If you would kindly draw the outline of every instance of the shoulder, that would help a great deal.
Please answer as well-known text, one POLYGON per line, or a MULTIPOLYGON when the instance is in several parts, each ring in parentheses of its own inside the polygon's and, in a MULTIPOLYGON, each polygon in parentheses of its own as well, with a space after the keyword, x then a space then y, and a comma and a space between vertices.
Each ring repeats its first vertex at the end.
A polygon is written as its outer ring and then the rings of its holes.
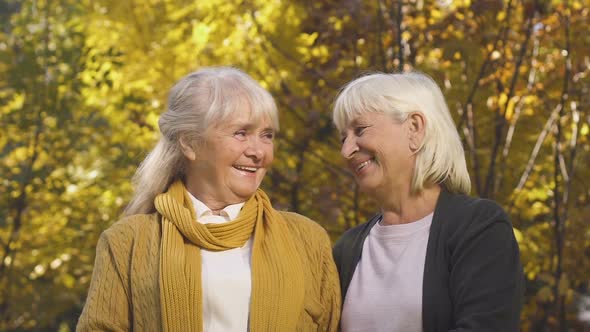
POLYGON ((321 225, 305 216, 292 212, 278 211, 285 223, 295 244, 310 257, 321 256, 326 252, 331 254, 331 241, 327 232, 321 225))
POLYGON ((503 208, 499 204, 492 200, 474 197, 461 194, 455 194, 444 192, 441 196, 440 200, 437 205, 435 211, 435 216, 447 223, 456 224, 455 227, 464 227, 473 222, 482 223, 505 222, 509 223, 509 219, 503 208))
POLYGON ((333 250, 333 256, 340 273, 346 273, 351 270, 354 271, 353 265, 356 266, 356 258, 361 252, 364 241, 370 230, 380 218, 381 214, 379 213, 374 216, 364 223, 347 230, 339 239, 335 244, 333 250))
POLYGON ((351 248, 352 243, 356 242, 359 237, 361 238, 365 236, 375 223, 380 217, 380 214, 377 214, 365 222, 347 230, 342 235, 336 242, 334 246, 335 253, 343 248, 351 248))
POLYGON ((154 213, 152 214, 141 214, 126 216, 116 222, 104 231, 104 234, 109 237, 122 237, 131 236, 140 231, 144 231, 159 227, 158 214, 154 213))
POLYGON ((285 211, 277 211, 281 215, 287 226, 297 237, 303 240, 329 241, 328 235, 325 229, 321 225, 307 217, 304 216, 297 213, 285 211))
POLYGON ((492 200, 488 199, 459 194, 450 194, 456 205, 461 206, 465 208, 469 211, 473 213, 480 214, 488 214, 492 215, 501 214, 505 214, 503 208, 496 202, 492 200))
POLYGON ((353 239, 359 235, 368 225, 369 221, 366 222, 349 229, 342 234, 338 241, 336 241, 335 247, 338 247, 342 245, 342 243, 346 242, 353 239))
POLYGON ((155 237, 159 237, 160 228, 158 215, 154 213, 152 214, 142 214, 126 216, 113 224, 102 233, 100 241, 106 242, 111 249, 118 249, 128 251, 132 246, 138 242, 144 242, 155 237))
POLYGON ((456 241, 460 242, 470 239, 476 240, 482 234, 492 230, 496 232, 501 229, 499 233, 503 236, 513 237, 512 225, 508 216, 504 210, 499 204, 492 200, 474 197, 466 195, 445 192, 441 197, 439 202, 435 210, 435 214, 433 220, 433 227, 442 231, 452 244, 456 241))
MULTIPOLYGON (((95 269, 103 269, 97 266, 107 266, 106 270, 98 274, 102 276, 108 274, 108 270, 112 268, 116 273, 123 283, 126 288, 128 285, 128 281, 133 273, 141 276, 146 269, 155 264, 147 264, 158 257, 159 239, 158 215, 154 214, 148 215, 136 215, 124 217, 113 224, 102 233, 98 241, 96 249, 96 258, 95 269), (134 261, 139 261, 135 268, 131 269, 134 261)), ((127 287, 125 292, 129 295, 127 287)))
POLYGON ((330 275, 333 280, 337 280, 337 275, 332 254, 332 244, 329 236, 327 232, 321 225, 307 217, 292 212, 278 211, 289 230, 289 235, 296 247, 303 264, 307 271, 306 274, 308 279, 318 281, 327 274, 330 275))

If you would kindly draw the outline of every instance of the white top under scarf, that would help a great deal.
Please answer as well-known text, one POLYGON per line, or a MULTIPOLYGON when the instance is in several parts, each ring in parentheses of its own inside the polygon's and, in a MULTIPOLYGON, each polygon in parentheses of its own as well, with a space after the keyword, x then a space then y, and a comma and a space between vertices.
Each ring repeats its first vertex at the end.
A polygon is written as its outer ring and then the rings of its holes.
POLYGON ((408 224, 390 225, 382 225, 380 221, 373 226, 363 245, 363 250, 346 295, 343 310, 341 324, 343 332, 422 332, 422 304, 423 276, 429 232, 433 213, 419 220, 408 224))
MULTIPOLYGON (((202 266, 201 270, 202 284, 203 322, 203 331, 210 332, 241 332, 248 331, 249 309, 251 293, 251 266, 252 236, 243 247, 217 252, 201 249, 202 266)), ((202 202, 189 193, 196 213, 197 221, 203 224, 212 223, 224 223, 236 219, 244 203, 230 205, 220 211, 220 215, 213 215, 211 210, 202 202)))

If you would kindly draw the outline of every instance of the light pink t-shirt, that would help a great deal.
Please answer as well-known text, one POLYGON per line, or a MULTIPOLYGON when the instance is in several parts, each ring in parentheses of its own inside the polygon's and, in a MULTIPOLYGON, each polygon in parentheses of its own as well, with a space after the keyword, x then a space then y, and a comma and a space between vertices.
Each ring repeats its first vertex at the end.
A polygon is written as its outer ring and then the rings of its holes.
POLYGON ((341 324, 343 332, 422 332, 422 299, 423 277, 428 238, 433 213, 421 219, 411 223, 396 225, 383 225, 379 222, 372 228, 363 245, 363 250, 347 292, 344 303, 341 324))

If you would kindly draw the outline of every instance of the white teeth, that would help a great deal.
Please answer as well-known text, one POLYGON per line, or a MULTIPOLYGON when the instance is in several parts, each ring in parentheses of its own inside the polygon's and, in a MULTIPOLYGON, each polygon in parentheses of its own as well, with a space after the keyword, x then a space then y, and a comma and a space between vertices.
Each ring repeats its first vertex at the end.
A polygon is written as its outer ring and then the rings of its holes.
POLYGON ((235 165, 234 165, 235 168, 241 170, 243 170, 251 172, 256 172, 258 168, 254 167, 241 166, 235 165))
POLYGON ((358 172, 363 168, 372 162, 372 159, 370 159, 362 163, 356 168, 356 172, 358 172))

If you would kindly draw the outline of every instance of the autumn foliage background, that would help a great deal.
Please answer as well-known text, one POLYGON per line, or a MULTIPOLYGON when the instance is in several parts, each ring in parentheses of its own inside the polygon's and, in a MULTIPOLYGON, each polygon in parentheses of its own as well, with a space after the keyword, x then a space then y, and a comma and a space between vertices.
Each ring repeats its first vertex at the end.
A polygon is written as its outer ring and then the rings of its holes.
POLYGON ((275 165, 263 184, 277 208, 301 212, 322 224, 334 239, 375 212, 375 205, 360 193, 339 159, 339 137, 330 121, 331 103, 341 85, 364 72, 419 69, 433 76, 443 90, 463 139, 473 184, 472 194, 497 200, 511 214, 527 278, 526 304, 522 316, 522 331, 588 331, 590 263, 590 172, 589 111, 590 65, 589 0, 342 0, 308 1, 286 0, 35 0, 0 0, 0 331, 73 330, 89 285, 97 238, 104 229, 116 221, 132 192, 130 177, 157 139, 157 117, 165 108, 167 91, 177 79, 200 66, 231 65, 244 69, 274 94, 279 105, 282 130, 277 140, 275 165))

